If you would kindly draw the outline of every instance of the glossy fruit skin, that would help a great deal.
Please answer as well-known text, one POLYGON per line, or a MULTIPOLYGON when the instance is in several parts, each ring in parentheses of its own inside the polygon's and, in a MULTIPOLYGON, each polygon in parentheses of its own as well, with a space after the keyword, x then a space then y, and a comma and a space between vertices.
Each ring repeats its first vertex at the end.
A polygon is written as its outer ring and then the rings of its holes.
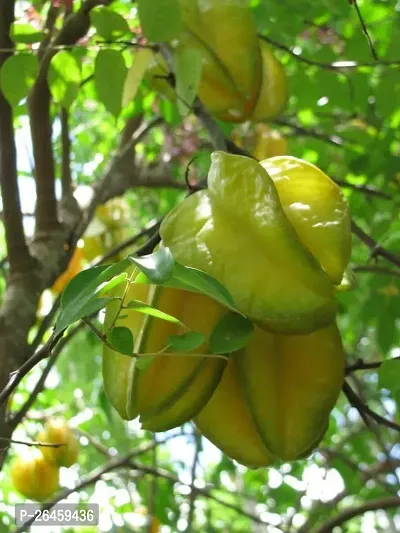
POLYGON ((351 253, 351 221, 347 202, 341 190, 330 178, 314 165, 303 160, 290 156, 268 158, 260 163, 272 179, 276 187, 280 201, 286 215, 303 243, 319 262, 334 284, 339 285, 349 261, 351 253))
POLYGON ((344 374, 344 354, 339 332, 335 323, 328 327, 306 335, 274 335, 257 328, 253 337, 241 353, 234 354, 235 359, 248 406, 259 434, 268 449, 283 460, 293 460, 308 454, 318 443, 326 429, 330 413, 338 398, 343 384, 344 374))
POLYGON ((47 500, 57 491, 59 484, 59 471, 57 467, 47 462, 41 453, 36 450, 23 457, 18 457, 13 463, 11 469, 11 480, 14 487, 25 497, 32 500, 41 502, 47 500))
POLYGON ((245 2, 241 0, 211 0, 206 2, 199 0, 180 0, 184 25, 184 31, 179 40, 182 46, 199 48, 202 52, 203 60, 201 81, 199 91, 200 98, 208 109, 221 119, 236 121, 243 121, 249 116, 254 107, 261 78, 261 56, 253 17, 245 2))
POLYGON ((331 323, 335 315, 334 286, 315 258, 303 245, 282 209, 274 183, 260 164, 248 158, 214 151, 208 179, 208 190, 195 193, 176 206, 165 218, 159 231, 165 244, 170 248, 173 256, 178 262, 204 271, 213 276, 229 290, 239 310, 265 329, 286 334, 307 333, 331 323))
POLYGON ((39 447, 43 456, 48 462, 57 466, 69 467, 76 463, 78 458, 79 446, 78 441, 74 433, 63 419, 51 418, 46 423, 43 431, 39 432, 38 439, 39 441, 46 444, 63 444, 63 446, 57 447, 49 447, 45 446, 39 447))
POLYGON ((245 126, 241 126, 232 131, 232 138, 235 144, 249 152, 255 159, 261 161, 268 158, 286 155, 288 151, 287 140, 278 130, 272 128, 264 123, 258 123, 254 125, 248 122, 245 126))
POLYGON ((278 130, 272 129, 265 124, 256 124, 255 128, 256 136, 256 140, 252 155, 258 160, 262 160, 276 156, 281 156, 286 155, 288 149, 286 140, 278 130))
POLYGON ((226 454, 233 459, 251 468, 263 467, 272 464, 274 458, 264 445, 255 425, 245 399, 238 374, 238 370, 235 358, 231 356, 225 368, 221 379, 216 389, 208 402, 194 419, 196 425, 202 434, 226 454))
POLYGON ((274 55, 268 43, 260 39, 259 42, 262 60, 262 74, 261 83, 255 107, 250 118, 254 122, 258 122, 264 120, 271 120, 277 116, 283 111, 288 99, 288 87, 286 74, 282 65, 274 55))
MULTIPOLYGON (((178 426, 192 418, 208 400, 218 383, 225 365, 225 360, 215 357, 205 357, 182 355, 168 356, 169 349, 155 358, 147 368, 138 368, 133 357, 121 355, 104 345, 103 352, 103 375, 105 391, 110 401, 122 417, 129 420, 139 416, 143 427, 153 431, 164 431, 178 426)), ((202 295, 174 289, 131 283, 127 292, 126 303, 133 299, 142 301, 177 318, 190 329, 209 335, 217 322, 226 310, 218 304, 202 295)), ((124 309, 124 317, 116 320, 115 325, 129 327, 136 341, 135 352, 141 354, 154 354, 164 350, 168 343, 168 336, 184 333, 182 326, 142 314, 129 309, 124 309)), ((106 310, 105 331, 112 323, 118 311, 117 306, 110 305, 106 310)), ((208 354, 207 342, 196 349, 193 353, 208 354)), ((123 293, 125 287, 121 284, 116 290, 115 295, 123 293)))
MULTIPOLYGON (((184 28, 179 37, 169 44, 173 55, 181 48, 200 51, 202 59, 202 71, 198 95, 205 106, 216 118, 230 122, 257 121, 274 118, 283 110, 288 98, 288 91, 285 71, 266 42, 258 38, 255 24, 247 3, 241 0, 180 0, 183 23, 184 28)), ((161 54, 155 54, 152 62, 147 69, 145 77, 152 88, 173 101, 177 98, 173 84, 173 78, 169 79, 169 68, 161 54)))

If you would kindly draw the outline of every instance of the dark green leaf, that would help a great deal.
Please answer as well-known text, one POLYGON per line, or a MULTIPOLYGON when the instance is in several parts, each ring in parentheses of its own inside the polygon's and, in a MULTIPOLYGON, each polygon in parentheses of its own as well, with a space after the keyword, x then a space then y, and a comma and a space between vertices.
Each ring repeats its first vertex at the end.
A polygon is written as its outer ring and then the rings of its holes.
POLYGON ((254 330, 254 326, 252 322, 243 316, 233 313, 229 313, 220 320, 213 330, 210 337, 209 347, 213 353, 230 353, 242 349, 248 342, 254 330))
POLYGON ((190 331, 180 335, 172 335, 168 336, 167 343, 170 348, 178 352, 190 352, 194 350, 200 346, 205 342, 205 335, 199 332, 195 331, 190 331))
POLYGON ((91 303, 93 300, 98 301, 100 306, 100 301, 109 302, 113 299, 107 298, 97 298, 96 290, 101 285, 110 279, 120 274, 130 262, 126 259, 113 265, 103 265, 95 267, 82 271, 69 282, 61 296, 60 311, 56 324, 55 331, 57 332, 61 331, 79 319, 90 314, 103 307, 96 308, 96 304, 91 303))
POLYGON ((180 10, 179 0, 137 0, 139 17, 144 34, 150 41, 157 42, 169 41, 177 37, 182 27, 182 22, 180 10))
POLYGON ((134 347, 134 341, 132 333, 130 329, 123 326, 112 328, 107 334, 107 341, 113 346, 115 350, 122 354, 132 356, 134 347))
POLYGON ((151 283, 157 284, 161 284, 165 281, 169 280, 172 277, 174 269, 174 262, 169 248, 162 246, 151 254, 141 257, 129 256, 129 260, 139 268, 145 276, 149 279, 151 283))

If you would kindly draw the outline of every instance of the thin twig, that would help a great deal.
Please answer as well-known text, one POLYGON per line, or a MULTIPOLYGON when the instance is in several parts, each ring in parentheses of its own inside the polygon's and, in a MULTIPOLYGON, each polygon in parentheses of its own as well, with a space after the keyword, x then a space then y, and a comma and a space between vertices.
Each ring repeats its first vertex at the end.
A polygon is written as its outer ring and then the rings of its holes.
POLYGON ((361 399, 357 394, 350 386, 345 380, 343 387, 343 391, 346 395, 351 405, 356 408, 366 424, 369 426, 369 424, 366 420, 369 418, 373 420, 377 423, 381 425, 385 426, 398 432, 400 432, 400 425, 392 421, 387 419, 370 409, 361 399))
POLYGON ((78 325, 70 329, 66 335, 60 339, 60 340, 53 350, 45 368, 26 402, 22 406, 17 413, 12 416, 10 420, 10 424, 12 428, 16 428, 18 424, 22 421, 28 411, 35 402, 38 395, 44 388, 46 379, 57 360, 62 350, 67 344, 79 331, 83 329, 83 324, 79 323, 78 325))
POLYGON ((349 0, 352 5, 353 5, 355 9, 362 28, 362 30, 368 42, 369 47, 372 55, 375 60, 379 62, 379 58, 375 49, 371 38, 369 34, 368 29, 363 18, 357 2, 357 0, 349 0))
POLYGON ((191 470, 191 481, 190 485, 191 489, 189 500, 189 511, 187 521, 186 533, 191 533, 193 530, 194 515, 195 511, 196 491, 195 483, 196 479, 196 472, 199 460, 199 455, 201 448, 201 435, 194 429, 194 453, 192 465, 191 470))
POLYGON ((64 331, 57 333, 56 335, 53 333, 48 341, 38 350, 16 371, 11 374, 8 383, 0 394, 0 405, 3 405, 13 391, 22 380, 28 372, 42 360, 50 355, 52 350, 60 340, 64 333, 64 331))
POLYGON ((309 65, 328 70, 336 72, 343 72, 347 70, 356 69, 364 67, 380 67, 378 66, 389 67, 400 65, 400 59, 396 60, 383 60, 362 62, 353 60, 339 60, 332 63, 326 63, 320 62, 296 53, 289 47, 270 38, 270 37, 263 35, 259 35, 260 38, 273 46, 286 52, 296 59, 309 65))
POLYGON ((387 250, 381 246, 370 236, 360 228, 356 222, 352 221, 351 225, 351 229, 354 234, 367 246, 371 249, 372 253, 372 257, 380 256, 399 267, 400 267, 400 256, 393 253, 387 250))
POLYGON ((331 533, 337 527, 355 517, 360 516, 370 511, 379 510, 384 510, 392 508, 399 508, 400 504, 400 497, 394 496, 370 501, 361 505, 348 508, 327 521, 318 528, 316 529, 314 533, 331 533))
POLYGON ((357 265, 352 267, 352 271, 359 273, 371 273, 391 276, 398 277, 400 277, 400 270, 391 269, 386 267, 382 267, 378 265, 357 265))
POLYGON ((371 370, 379 368, 384 363, 391 360, 399 360, 400 362, 400 356, 395 358, 379 361, 369 362, 365 362, 361 359, 359 359, 356 363, 349 365, 347 365, 346 370, 346 374, 348 374, 355 371, 362 370, 371 370))
POLYGON ((0 442, 7 442, 10 444, 17 444, 24 445, 30 447, 45 447, 58 448, 65 445, 64 443, 55 444, 47 443, 43 443, 39 441, 34 441, 30 442, 17 440, 9 438, 4 437, 0 437, 0 442))

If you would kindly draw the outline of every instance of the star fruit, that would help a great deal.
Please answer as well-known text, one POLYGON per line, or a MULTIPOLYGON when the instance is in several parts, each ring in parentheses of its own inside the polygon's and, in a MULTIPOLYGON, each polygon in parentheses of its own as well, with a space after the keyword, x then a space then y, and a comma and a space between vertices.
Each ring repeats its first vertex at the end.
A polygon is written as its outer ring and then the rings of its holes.
MULTIPOLYGON (((334 279, 330 278, 323 265, 330 264, 322 248, 319 231, 312 223, 302 222, 299 227, 297 217, 287 215, 274 182, 262 164, 243 156, 229 155, 223 152, 214 152, 208 178, 208 190, 203 190, 191 195, 173 209, 164 219, 160 231, 164 244, 169 247, 175 260, 183 264, 203 271, 214 277, 227 288, 232 295, 238 310, 265 329, 284 334, 308 333, 331 323, 335 316, 334 283, 341 276, 337 266, 330 272, 334 279), (307 234, 306 242, 302 239, 307 234)), ((300 178, 294 181, 292 196, 297 194, 298 203, 308 202, 316 217, 325 215, 335 221, 335 210, 332 195, 339 199, 342 210, 347 211, 347 204, 334 187, 314 187, 322 196, 315 201, 303 187, 298 187, 300 178)), ((326 240, 326 246, 332 247, 332 257, 339 255, 345 263, 347 255, 341 249, 344 241, 347 250, 347 237, 342 239, 338 237, 331 242, 326 240)), ((328 178, 312 166, 315 180, 328 178)), ((338 223, 335 230, 339 233, 348 231, 347 225, 338 223)), ((326 233, 327 239, 333 235, 330 228, 326 233)), ((337 217, 342 220, 344 215, 340 212, 337 217)), ((293 205, 289 202, 286 211, 293 205)))
POLYGON ((116 287, 112 292, 112 296, 124 296, 124 305, 129 306, 130 301, 141 302, 175 318, 173 322, 140 313, 133 308, 126 307, 120 312, 119 301, 112 302, 107 308, 104 326, 105 333, 112 326, 129 328, 135 340, 135 352, 140 356, 152 358, 148 365, 141 366, 136 358, 120 353, 103 344, 103 375, 104 389, 108 398, 123 419, 132 420, 139 416, 143 428, 153 431, 164 431, 178 426, 190 420, 203 406, 211 396, 220 379, 225 363, 224 359, 212 356, 207 357, 201 356, 210 352, 208 348, 208 337, 219 320, 227 311, 223 306, 203 295, 182 290, 134 283, 136 272, 130 281, 116 287), (205 334, 205 340, 202 345, 187 353, 183 352, 168 355, 175 350, 168 348, 169 336, 185 334, 186 328, 205 334))

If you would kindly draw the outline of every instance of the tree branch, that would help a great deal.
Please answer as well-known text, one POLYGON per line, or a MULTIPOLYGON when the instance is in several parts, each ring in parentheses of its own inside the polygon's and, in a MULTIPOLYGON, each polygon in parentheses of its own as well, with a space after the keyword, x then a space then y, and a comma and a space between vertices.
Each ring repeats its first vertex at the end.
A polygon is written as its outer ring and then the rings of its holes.
POLYGON ((392 360, 400 360, 400 356, 394 358, 381 361, 368 362, 364 362, 361 358, 356 363, 349 365, 347 365, 346 370, 346 374, 348 374, 355 371, 362 370, 370 370, 379 368, 381 365, 387 361, 392 360))
POLYGON ((69 112, 64 108, 62 108, 61 113, 61 155, 62 159, 61 166, 61 174, 62 196, 64 198, 68 197, 72 192, 71 159, 70 161, 71 149, 71 144, 69 126, 69 112))
POLYGON ((371 53, 373 57, 376 61, 379 61, 379 58, 373 44, 372 40, 370 36, 366 25, 361 13, 360 9, 358 5, 357 0, 349 0, 350 2, 354 7, 361 25, 362 30, 367 40, 371 53))
POLYGON ((4 404, 4 403, 22 380, 29 372, 33 368, 43 359, 50 356, 52 351, 63 335, 64 331, 55 335, 53 334, 45 344, 38 350, 16 371, 12 373, 7 384, 0 394, 0 406, 4 404))
POLYGON ((270 38, 270 37, 263 35, 259 35, 260 38, 273 46, 286 52, 296 59, 309 65, 336 72, 344 72, 348 70, 361 68, 364 67, 376 67, 380 66, 391 67, 400 65, 400 60, 385 60, 379 59, 375 61, 360 62, 352 60, 339 60, 332 63, 325 63, 314 60, 295 53, 291 48, 270 38))
POLYGON ((400 425, 394 422, 383 417, 369 408, 361 399, 345 380, 345 382, 343 386, 343 390, 347 397, 350 404, 357 409, 364 421, 366 416, 373 420, 377 423, 381 425, 385 426, 398 432, 400 432, 400 425))
MULTIPOLYGON (((33 262, 30 256, 24 235, 23 220, 18 187, 16 152, 13 123, 13 110, 0 90, 0 184, 3 207, 3 217, 11 276, 17 273, 26 271, 31 268, 33 262)), ((14 0, 0 0, 0 47, 7 46, 12 48, 12 42, 9 36, 11 25, 14 19, 14 0)), ((0 53, 0 68, 11 54, 7 53, 0 53)))
POLYGON ((194 453, 192 465, 191 470, 191 480, 190 487, 191 485, 191 490, 189 498, 189 511, 187 521, 187 526, 185 532, 190 533, 193 531, 193 525, 195 509, 196 493, 195 480, 196 482, 196 472, 199 460, 199 455, 201 447, 201 435, 194 429, 194 453))
POLYGON ((37 397, 44 388, 46 379, 57 360, 62 350, 67 344, 79 331, 83 329, 84 323, 79 323, 75 327, 70 329, 67 334, 62 338, 60 340, 52 352, 48 360, 47 364, 35 386, 26 402, 22 406, 18 412, 11 417, 10 421, 10 425, 14 430, 23 419, 28 411, 35 402, 37 397))
POLYGON ((315 533, 332 533, 335 527, 339 526, 342 524, 355 517, 360 516, 370 511, 379 510, 384 510, 392 508, 398 508, 400 505, 400 497, 394 497, 390 497, 373 500, 361 505, 353 507, 349 507, 336 516, 328 520, 317 529, 316 529, 315 533))
POLYGON ((367 246, 372 250, 371 257, 375 257, 380 256, 399 267, 400 267, 400 256, 397 255, 387 250, 381 246, 371 237, 360 228, 356 223, 357 222, 352 221, 351 225, 351 229, 354 234, 367 246))

